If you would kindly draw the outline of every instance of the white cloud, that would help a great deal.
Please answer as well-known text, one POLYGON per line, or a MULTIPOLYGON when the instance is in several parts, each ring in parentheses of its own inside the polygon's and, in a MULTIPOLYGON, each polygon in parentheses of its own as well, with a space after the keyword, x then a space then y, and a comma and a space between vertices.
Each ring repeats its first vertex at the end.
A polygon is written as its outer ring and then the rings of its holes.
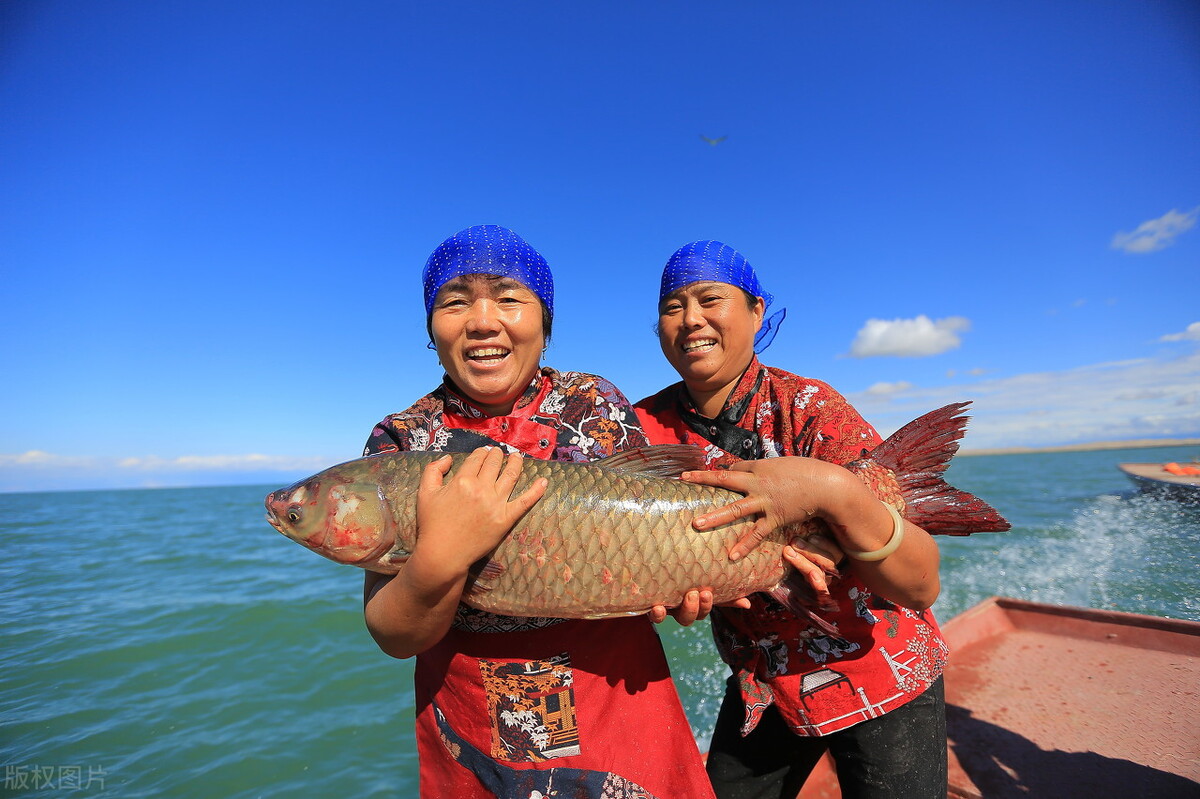
POLYGON ((1190 340, 1200 341, 1200 322, 1193 322, 1182 332, 1162 336, 1160 340, 1164 342, 1170 342, 1190 340))
POLYGON ((0 454, 0 468, 11 467, 26 469, 55 468, 80 469, 95 468, 98 459, 84 456, 58 455, 39 450, 30 450, 23 453, 15 454, 0 454))
POLYGON ((318 471, 334 464, 334 460, 313 456, 274 456, 257 454, 201 456, 185 455, 172 458, 162 458, 154 455, 138 457, 96 457, 61 455, 34 450, 18 454, 0 454, 0 468, 22 467, 34 469, 83 470, 87 471, 110 470, 170 472, 168 471, 318 471))
POLYGON ((898 393, 913 387, 912 383, 905 381, 899 381, 894 383, 884 382, 879 382, 874 384, 867 389, 868 394, 879 396, 886 396, 898 393))
POLYGON ((959 347, 961 343, 958 333, 970 330, 970 321, 963 317, 950 317, 934 321, 923 314, 913 319, 895 319, 891 320, 869 319, 858 332, 851 346, 850 356, 857 358, 886 356, 907 357, 920 357, 936 355, 959 347))
POLYGON ((1183 213, 1173 209, 1161 217, 1144 222, 1133 232, 1118 232, 1112 240, 1111 247, 1131 254, 1143 254, 1163 249, 1173 243, 1174 239, 1194 226, 1200 213, 1200 206, 1183 213))
POLYGON ((176 470, 202 471, 284 471, 305 470, 318 471, 334 464, 332 460, 316 457, 279 456, 256 454, 237 455, 210 455, 206 456, 186 455, 165 459, 155 456, 123 458, 118 464, 124 468, 139 470, 169 471, 176 470))
MULTIPOLYGON (((975 377, 978 377, 988 373, 990 370, 979 367, 976 367, 964 372, 964 374, 975 377)), ((952 379, 959 374, 958 370, 952 369, 948 369, 946 373, 946 377, 952 379)))
POLYGON ((867 391, 847 396, 859 411, 885 435, 919 415, 951 402, 973 400, 972 419, 963 449, 1052 446, 1077 443, 1153 438, 1200 438, 1200 407, 1195 386, 1200 382, 1200 351, 1169 360, 1143 359, 1096 364, 1057 372, 1030 373, 932 388, 911 387, 901 395, 867 391))
POLYGON ((184 455, 168 458, 151 455, 126 457, 63 455, 37 450, 31 450, 23 453, 11 454, 0 453, 0 491, 29 491, 59 489, 118 488, 288 482, 322 470, 337 463, 339 459, 316 456, 291 456, 252 454, 236 455, 184 455))

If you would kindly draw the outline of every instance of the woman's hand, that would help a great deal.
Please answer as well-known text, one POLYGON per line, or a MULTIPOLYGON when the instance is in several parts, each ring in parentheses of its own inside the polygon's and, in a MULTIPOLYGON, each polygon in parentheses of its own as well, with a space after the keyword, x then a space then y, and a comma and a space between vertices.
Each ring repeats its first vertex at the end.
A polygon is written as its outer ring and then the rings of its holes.
POLYGON ((441 564, 447 571, 462 572, 495 548, 522 516, 532 508, 545 492, 548 483, 543 477, 536 480, 520 495, 510 500, 510 495, 520 476, 523 458, 515 452, 506 458, 499 448, 485 447, 473 451, 464 461, 454 476, 445 480, 453 461, 447 456, 433 462, 423 472, 417 495, 417 514, 418 536, 413 556, 427 563, 441 564))
POLYGON ((833 599, 829 589, 831 579, 839 579, 841 575, 836 566, 845 555, 836 542, 825 536, 817 534, 806 538, 797 536, 782 551, 784 560, 802 574, 809 586, 813 589, 818 605, 823 609, 836 609, 837 605, 833 599))
POLYGON ((364 613, 368 630, 384 652, 399 658, 407 658, 429 649, 447 633, 460 600, 470 566, 491 552, 524 514, 541 498, 548 484, 545 479, 535 480, 522 494, 509 500, 521 472, 522 458, 514 454, 506 459, 499 448, 480 448, 469 455, 452 478, 445 480, 453 460, 447 456, 434 462, 424 469, 417 497, 418 533, 416 547, 402 569, 394 576, 367 573, 364 584, 364 613))
POLYGON ((695 529, 706 530, 750 516, 759 517, 730 549, 730 560, 736 560, 750 552, 780 526, 801 524, 810 529, 804 539, 791 540, 802 557, 788 561, 802 572, 819 597, 828 596, 826 574, 830 574, 830 566, 843 562, 875 593, 910 609, 921 610, 930 606, 940 592, 937 545, 925 531, 910 522, 904 521, 904 537, 898 550, 881 561, 841 560, 842 551, 874 551, 885 545, 894 533, 890 515, 863 481, 841 466, 810 458, 792 456, 737 463, 725 471, 688 471, 681 476, 688 482, 717 486, 745 494, 742 498, 693 520, 695 529), (836 551, 828 550, 818 557, 810 557, 816 537, 808 520, 821 518, 832 535, 836 551))
MULTIPOLYGON (((681 626, 689 626, 695 622, 707 618, 714 606, 712 589, 704 588, 688 591, 677 606, 670 608, 660 605, 653 606, 646 614, 655 623, 661 623, 669 615, 681 626)), ((735 600, 714 604, 720 607, 733 607, 749 609, 751 604, 747 598, 740 598, 735 600)))
POLYGON ((746 495, 723 507, 695 518, 692 525, 698 530, 706 530, 752 516, 759 517, 730 550, 730 559, 735 561, 750 553, 775 530, 786 525, 799 524, 821 514, 845 484, 845 478, 849 477, 861 486, 861 482, 842 467, 812 458, 791 456, 738 462, 726 470, 684 472, 680 477, 687 482, 715 486, 746 495))

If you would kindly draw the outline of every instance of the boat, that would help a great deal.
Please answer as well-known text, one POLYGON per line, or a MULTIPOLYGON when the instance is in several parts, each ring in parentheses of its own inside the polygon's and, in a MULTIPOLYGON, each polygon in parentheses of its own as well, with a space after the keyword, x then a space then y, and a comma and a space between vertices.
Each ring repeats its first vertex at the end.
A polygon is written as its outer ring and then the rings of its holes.
POLYGON ((1191 503, 1200 503, 1200 464, 1158 463, 1120 463, 1117 467, 1143 491, 1150 492, 1174 499, 1191 503))
MULTIPOLYGON (((952 651, 945 675, 949 764, 947 796, 962 799, 1029 797, 1200 797, 1200 623, 1113 611, 1051 605, 995 596, 951 619, 941 629, 952 651)), ((829 756, 821 761, 798 796, 802 799, 837 799, 841 796, 829 756)))

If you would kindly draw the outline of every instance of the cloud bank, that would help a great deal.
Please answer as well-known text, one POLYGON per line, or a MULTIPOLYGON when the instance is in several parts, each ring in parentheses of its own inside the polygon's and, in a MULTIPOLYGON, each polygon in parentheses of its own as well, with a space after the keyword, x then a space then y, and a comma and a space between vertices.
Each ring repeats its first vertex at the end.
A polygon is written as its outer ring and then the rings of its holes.
POLYGON ((932 388, 910 387, 901 391, 881 392, 875 386, 847 398, 885 435, 927 411, 955 401, 972 400, 970 431, 963 443, 964 450, 1016 447, 1038 447, 1121 440, 1200 437, 1200 351, 1169 360, 1146 359, 1090 365, 1058 372, 1029 373, 1007 377, 964 382, 932 388))
POLYGON ((1173 209, 1161 217, 1144 222, 1133 232, 1118 232, 1112 240, 1111 247, 1132 254, 1144 254, 1160 250, 1172 244, 1177 237, 1194 226, 1200 213, 1200 206, 1183 213, 1173 209))
POLYGON ((961 345, 960 333, 970 329, 970 321, 963 317, 949 317, 935 321, 924 315, 911 319, 895 319, 891 320, 869 319, 859 331, 851 345, 849 356, 859 358, 887 356, 902 357, 923 357, 935 355, 957 348, 961 345))
POLYGON ((184 455, 168 458, 153 455, 101 457, 56 454, 38 450, 31 450, 20 454, 0 454, 0 491, 24 491, 97 488, 125 488, 274 483, 285 484, 345 460, 319 456, 288 456, 253 454, 231 455, 184 455))
MULTIPOLYGON (((964 372, 945 386, 924 387, 905 381, 875 383, 859 393, 846 393, 849 400, 885 436, 923 413, 952 402, 972 400, 971 422, 963 451, 1015 447, 1041 447, 1135 439, 1200 438, 1200 347, 1185 344, 1186 353, 1173 358, 1150 358, 1094 364, 1061 371, 995 377, 964 372)), ((0 491, 27 491, 221 485, 267 485, 274 489, 321 470, 345 458, 259 454, 89 457, 33 450, 18 454, 0 454, 0 491)), ((1168 338, 1188 342, 1200 340, 1200 322, 1168 338)))

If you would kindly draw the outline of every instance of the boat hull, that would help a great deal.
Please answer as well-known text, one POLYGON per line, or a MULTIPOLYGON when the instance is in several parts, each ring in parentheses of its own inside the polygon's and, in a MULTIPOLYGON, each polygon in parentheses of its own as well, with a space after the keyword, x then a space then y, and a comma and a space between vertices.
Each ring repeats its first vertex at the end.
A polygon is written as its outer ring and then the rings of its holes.
POLYGON ((1141 491, 1190 504, 1200 504, 1200 475, 1176 475, 1165 471, 1162 463, 1119 463, 1118 467, 1141 491))
MULTIPOLYGON (((1196 719, 1200 717, 1200 623, 1118 612, 1056 606, 994 596, 941 626, 952 653, 945 675, 948 730, 949 796, 964 799, 1003 797, 1200 796, 1200 737, 1196 733, 1196 719)), ((800 793, 800 799, 835 799, 841 795, 828 757, 823 759, 800 793)))

